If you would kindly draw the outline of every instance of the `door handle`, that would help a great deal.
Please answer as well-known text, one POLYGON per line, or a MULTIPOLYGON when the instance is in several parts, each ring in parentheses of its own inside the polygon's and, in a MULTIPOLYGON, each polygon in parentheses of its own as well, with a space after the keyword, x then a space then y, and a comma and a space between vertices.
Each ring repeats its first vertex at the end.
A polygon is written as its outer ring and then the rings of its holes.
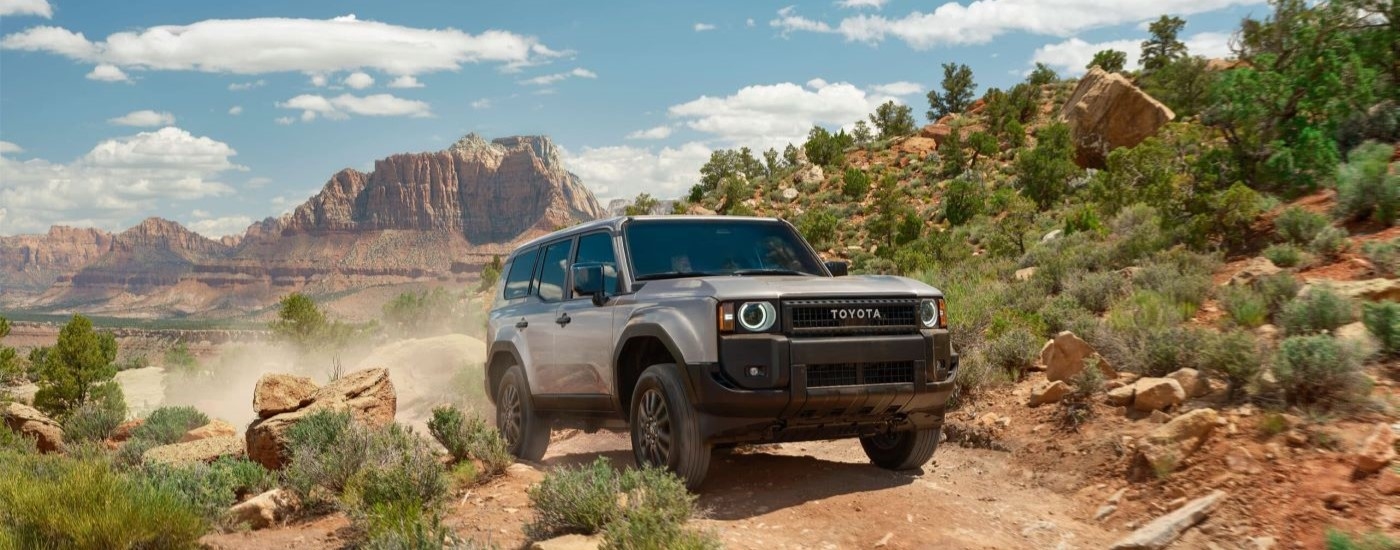
POLYGON ((518 322, 514 325, 518 329, 523 329, 527 328, 529 323, 524 319, 523 319, 518 322))
POLYGON ((570 323, 572 319, 566 312, 556 319, 556 321, 561 327, 570 323))

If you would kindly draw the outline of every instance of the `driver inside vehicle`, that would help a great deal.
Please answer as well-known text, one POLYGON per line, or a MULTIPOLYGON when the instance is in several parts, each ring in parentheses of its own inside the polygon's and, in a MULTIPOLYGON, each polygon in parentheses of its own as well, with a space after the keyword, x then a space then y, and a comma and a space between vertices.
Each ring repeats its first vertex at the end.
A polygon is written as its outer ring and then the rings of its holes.
POLYGON ((688 254, 679 254, 671 257, 671 267, 672 271, 682 273, 692 272, 693 270, 688 254))

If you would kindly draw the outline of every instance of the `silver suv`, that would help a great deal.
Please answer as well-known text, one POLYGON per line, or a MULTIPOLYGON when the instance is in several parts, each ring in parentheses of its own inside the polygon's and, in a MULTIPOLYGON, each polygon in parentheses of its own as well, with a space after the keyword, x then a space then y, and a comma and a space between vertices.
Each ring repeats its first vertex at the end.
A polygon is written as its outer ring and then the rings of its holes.
POLYGON ((693 489, 705 478, 712 448, 745 443, 857 438, 873 464, 888 469, 918 469, 930 459, 937 446, 958 359, 951 349, 942 292, 919 282, 895 276, 846 276, 846 263, 824 262, 789 223, 774 219, 728 217, 649 216, 615 218, 582 224, 534 240, 514 250, 505 263, 490 317, 486 388, 497 409, 497 424, 515 456, 538 461, 545 453, 552 427, 629 430, 637 464, 671 469, 693 489))

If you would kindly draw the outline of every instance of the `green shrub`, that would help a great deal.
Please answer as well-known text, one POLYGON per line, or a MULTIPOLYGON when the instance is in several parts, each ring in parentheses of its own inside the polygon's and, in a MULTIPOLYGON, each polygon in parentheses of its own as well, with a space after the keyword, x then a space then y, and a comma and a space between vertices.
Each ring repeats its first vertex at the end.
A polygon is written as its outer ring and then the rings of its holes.
POLYGON ((1362 313, 1363 322, 1367 329, 1380 342, 1382 352, 1391 357, 1400 356, 1400 304, 1391 301, 1363 304, 1362 313))
POLYGON ((445 548, 456 548, 453 533, 443 523, 439 514, 419 504, 410 502, 396 502, 377 505, 367 512, 361 527, 363 542, 358 547, 368 550, 439 550, 445 548))
POLYGON ((66 548, 81 549, 140 548, 195 548, 208 523, 177 494, 116 471, 107 462, 90 459, 76 459, 52 455, 32 455, 0 451, 0 530, 5 535, 0 540, 20 548, 66 548))
POLYGON ((1309 243, 1309 247, 1312 252, 1328 260, 1336 260, 1348 246, 1348 234, 1346 230, 1338 227, 1327 227, 1317 233, 1314 239, 1309 243))
POLYGON ((1400 176, 1389 172, 1390 159, 1394 151, 1393 146, 1369 141, 1355 149, 1349 154, 1350 161, 1339 168, 1337 176, 1337 201, 1334 211, 1336 218, 1348 220, 1373 220, 1387 225, 1393 225, 1400 210, 1400 176))
POLYGON ((1285 306, 1296 298, 1302 287, 1302 283, 1295 277, 1288 273, 1277 273, 1277 274, 1261 277, 1255 281, 1254 288, 1265 300, 1268 306, 1271 317, 1276 318, 1280 316, 1285 306))
POLYGON ((288 485, 305 501, 313 502, 326 500, 327 495, 316 494, 318 490, 328 491, 330 497, 340 495, 370 459, 371 434, 365 429, 354 429, 349 413, 319 410, 298 421, 287 432, 289 459, 282 474, 288 485))
POLYGON ((1231 321, 1236 325, 1248 328, 1255 328, 1266 323, 1269 316, 1269 305, 1267 299, 1258 292, 1251 288, 1239 286, 1231 286, 1222 290, 1220 298, 1222 306, 1228 314, 1231 321))
POLYGON ((457 462, 461 462, 473 459, 481 461, 484 469, 477 474, 484 477, 492 477, 502 473, 515 461, 510 454, 505 441, 497 430, 478 417, 467 418, 463 412, 453 407, 439 407, 432 410, 432 417, 428 424, 429 431, 437 441, 443 445, 457 462))
POLYGON ((159 408, 151 412, 143 424, 132 431, 131 438, 149 440, 161 445, 177 443, 185 433, 192 429, 206 425, 211 421, 206 415, 193 407, 187 406, 169 406, 159 408))
POLYGON ((1043 339, 1038 337, 1028 329, 1018 326, 1002 333, 988 341, 985 352, 986 360, 994 367, 1018 375, 1024 372, 1034 365, 1038 351, 1043 343, 1043 339))
POLYGON ((210 464, 199 463, 181 466, 161 465, 148 465, 141 469, 141 477, 145 483, 166 492, 178 495, 187 506, 208 521, 216 521, 231 506, 244 496, 258 494, 277 486, 276 474, 268 471, 258 464, 247 460, 223 457, 210 464))
POLYGON ((1380 274, 1391 277, 1400 276, 1400 239, 1394 239, 1387 241, 1368 241, 1362 247, 1362 252, 1380 274))
POLYGON ((1214 286, 1211 277, 1216 265, 1215 260, 1207 256, 1182 250, 1176 250, 1155 255, 1134 277, 1134 283, 1140 288, 1155 291, 1179 305, 1190 315, 1205 301, 1214 286))
POLYGON ((1286 209, 1275 219, 1275 228, 1280 237, 1286 242, 1296 244, 1307 244, 1313 241, 1319 232, 1330 225, 1328 219, 1323 215, 1311 212, 1299 207, 1294 206, 1286 209))
POLYGON ((162 445, 154 440, 144 439, 127 439, 113 456, 114 463, 120 466, 131 467, 136 467, 142 465, 144 453, 150 449, 162 445))
POLYGON ((163 354, 163 365, 167 372, 175 374, 191 374, 199 369, 199 363, 197 359, 189 350, 185 344, 181 342, 170 348, 163 354))
POLYGON ((869 192, 871 185, 870 177, 863 171, 856 168, 849 168, 844 171, 842 192, 846 197, 858 199, 864 198, 869 192))
POLYGON ((1092 332, 1098 324, 1098 320, 1093 313, 1085 309, 1072 297, 1065 295, 1057 295, 1046 302, 1039 312, 1040 317, 1046 324, 1047 336, 1054 335, 1064 331, 1071 331, 1081 335, 1086 335, 1092 332))
POLYGON ((114 400, 107 400, 102 402, 90 401, 75 409, 63 423, 63 432, 64 440, 69 442, 100 441, 107 439, 116 428, 125 419, 126 413, 125 404, 114 400))
POLYGON ((1280 344, 1274 358, 1273 369, 1275 376, 1287 402, 1296 405, 1318 405, 1332 407, 1353 402, 1364 396, 1369 390, 1365 377, 1360 371, 1360 362, 1356 351, 1343 345, 1330 335, 1290 336, 1280 344))
POLYGON ((12 430, 3 423, 0 423, 0 455, 7 452, 16 453, 25 453, 32 454, 38 452, 37 447, 36 440, 32 438, 23 436, 12 430))
POLYGON ((376 429, 353 423, 350 432, 352 440, 358 434, 368 434, 369 450, 362 471, 353 476, 347 488, 344 500, 351 510, 353 515, 372 515, 376 507, 415 504, 431 509, 441 502, 448 490, 445 470, 427 443, 407 429, 395 424, 376 429))
POLYGON ((1150 333, 1146 336, 1141 365, 1145 375, 1160 377, 1182 368, 1196 368, 1200 366, 1201 354, 1206 337, 1206 331, 1189 327, 1173 327, 1167 330, 1150 333))
POLYGON ((1298 297, 1284 306, 1280 321, 1287 335, 1302 335, 1334 330, 1354 320, 1353 306, 1350 300, 1334 291, 1327 285, 1312 287, 1307 294, 1298 297))
POLYGON ((840 219, 831 207, 821 207, 810 210, 798 217, 796 226, 806 239, 819 249, 829 248, 833 245, 840 219))
POLYGON ((600 548, 606 550, 720 550, 724 545, 713 533, 686 528, 683 523, 667 517, 663 512, 654 508, 629 506, 629 511, 624 516, 606 525, 602 532, 603 538, 600 548))
POLYGON ((1118 213, 1110 223, 1112 237, 1111 244, 1113 267, 1118 268, 1126 267, 1157 253, 1170 244, 1170 239, 1161 229, 1161 220, 1157 210, 1145 204, 1138 203, 1129 206, 1118 213))
POLYGON ((1291 243, 1286 243, 1268 246, 1263 252, 1263 256, 1279 267, 1286 268, 1290 268, 1295 267, 1303 263, 1303 251, 1297 246, 1291 243))
POLYGON ((1126 294, 1127 288, 1127 281, 1119 272, 1108 272, 1082 273, 1071 277, 1065 286, 1065 291, 1079 303, 1084 308, 1096 314, 1101 314, 1107 311, 1114 302, 1126 294))
POLYGON ((955 226, 963 225, 971 220, 985 209, 986 194, 982 184, 964 176, 950 181, 943 196, 943 212, 950 225, 955 226))
POLYGON ((574 468, 561 468, 550 473, 538 484, 529 489, 529 497, 536 512, 536 519, 526 527, 527 534, 536 539, 567 533, 593 534, 603 531, 610 523, 630 520, 636 515, 637 526, 621 526, 617 537, 642 534, 663 524, 669 524, 679 529, 694 511, 694 496, 687 492, 682 481, 667 471, 658 469, 630 470, 619 474, 604 458, 600 457, 591 464, 574 468))
POLYGON ((1400 544, 1383 533, 1375 532, 1357 537, 1338 530, 1329 528, 1326 533, 1325 541, 1327 550, 1393 550, 1400 549, 1400 544))
POLYGON ((1201 365, 1207 373, 1210 373, 1227 382, 1229 399, 1237 399, 1252 384, 1257 380, 1263 369, 1256 339, 1249 331, 1229 331, 1214 334, 1208 337, 1202 352, 1201 365))

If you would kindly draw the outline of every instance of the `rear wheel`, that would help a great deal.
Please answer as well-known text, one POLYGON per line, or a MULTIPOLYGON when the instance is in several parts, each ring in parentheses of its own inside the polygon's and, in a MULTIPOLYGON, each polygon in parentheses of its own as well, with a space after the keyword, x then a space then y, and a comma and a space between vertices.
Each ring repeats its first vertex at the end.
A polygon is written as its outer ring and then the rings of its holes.
POLYGON ((887 433, 859 438, 861 446, 873 464, 882 468, 893 470, 907 470, 921 467, 929 461, 935 452, 941 436, 941 427, 929 429, 887 433))
POLYGON ((496 389, 497 428, 505 440, 510 453, 520 459, 530 461, 539 461, 544 455, 548 445, 550 432, 546 419, 539 417, 535 412, 531 395, 522 370, 520 366, 511 366, 503 376, 496 389))
POLYGON ((640 377, 633 393, 630 411, 630 430, 635 459, 639 466, 666 468, 681 478, 689 489, 696 489, 705 477, 711 457, 711 446, 702 442, 698 420, 689 402, 675 365, 665 364, 651 366, 640 377))

